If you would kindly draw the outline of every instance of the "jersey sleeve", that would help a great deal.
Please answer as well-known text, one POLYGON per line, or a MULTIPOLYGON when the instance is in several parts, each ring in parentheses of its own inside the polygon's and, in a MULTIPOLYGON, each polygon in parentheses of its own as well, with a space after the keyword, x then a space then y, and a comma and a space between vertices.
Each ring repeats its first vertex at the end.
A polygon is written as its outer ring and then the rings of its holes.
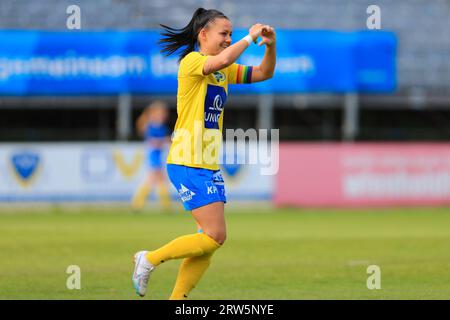
POLYGON ((188 77, 186 76, 199 77, 204 76, 203 71, 203 67, 205 63, 205 62, 208 57, 200 54, 201 53, 195 52, 191 52, 183 58, 180 64, 180 76, 183 76, 188 77))
POLYGON ((228 67, 229 71, 228 72, 228 83, 231 84, 242 84, 251 83, 251 79, 253 68, 252 66, 247 66, 235 63, 228 67))

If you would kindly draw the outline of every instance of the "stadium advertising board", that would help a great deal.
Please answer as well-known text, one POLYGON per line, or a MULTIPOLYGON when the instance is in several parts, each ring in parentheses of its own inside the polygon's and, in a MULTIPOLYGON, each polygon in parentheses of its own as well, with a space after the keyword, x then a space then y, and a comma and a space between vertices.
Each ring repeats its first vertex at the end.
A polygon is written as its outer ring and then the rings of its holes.
POLYGON ((413 143, 409 144, 389 143, 357 144, 340 144, 326 143, 322 144, 282 143, 280 147, 280 167, 276 183, 275 201, 277 205, 320 206, 381 206, 404 205, 438 205, 450 203, 450 144, 441 143, 413 143))
MULTIPOLYGON (((44 143, 40 144, 2 144, 0 150, 0 202, 68 202, 115 201, 124 202, 131 201, 133 193, 146 176, 146 170, 147 156, 142 144, 136 143, 66 143, 62 144, 54 143, 44 143)), ((268 200, 272 197, 274 176, 260 175, 260 164, 248 165, 237 164, 222 164, 221 168, 226 185, 227 196, 229 200, 268 200)), ((248 144, 248 152, 257 153, 257 144, 248 144)), ((175 188, 171 187, 172 199, 178 199, 175 188)))
MULTIPOLYGON (((158 43, 159 33, 155 31, 107 32, 53 32, 31 31, 0 31, 2 42, 0 49, 0 95, 16 96, 29 95, 114 95, 123 93, 144 94, 175 94, 177 89, 178 56, 167 57, 160 56, 158 43)), ((278 30, 277 35, 277 65, 274 77, 268 81, 250 86, 232 86, 231 92, 244 94, 273 93, 326 92, 392 92, 396 85, 396 52, 397 40, 394 33, 381 31, 342 32, 330 31, 308 31, 278 30)), ((262 48, 252 45, 237 63, 248 65, 259 65, 264 53, 262 48)), ((243 30, 235 30, 233 37, 235 42, 247 33, 243 30)))

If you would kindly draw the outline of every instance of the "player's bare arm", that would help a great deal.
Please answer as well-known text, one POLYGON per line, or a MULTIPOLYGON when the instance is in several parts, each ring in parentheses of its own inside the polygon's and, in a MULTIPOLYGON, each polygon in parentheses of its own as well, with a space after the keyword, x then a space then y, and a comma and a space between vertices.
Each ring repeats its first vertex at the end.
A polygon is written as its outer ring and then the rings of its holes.
MULTIPOLYGON (((206 75, 222 69, 227 67, 234 63, 245 50, 249 45, 249 43, 243 39, 240 40, 231 46, 231 23, 229 26, 225 26, 225 29, 221 32, 224 32, 223 36, 226 37, 223 42, 226 48, 218 54, 210 56, 205 62, 203 69, 203 74, 206 75)), ((254 42, 261 35, 264 28, 268 28, 269 26, 258 23, 249 28, 249 34, 254 42)), ((199 37, 202 37, 205 30, 202 30, 199 35, 199 37)))
POLYGON ((260 65, 253 67, 251 82, 258 82, 266 80, 272 78, 274 73, 276 62, 276 35, 275 31, 273 27, 267 27, 262 30, 261 37, 262 39, 259 43, 260 46, 265 44, 266 48, 264 56, 262 61, 260 65))

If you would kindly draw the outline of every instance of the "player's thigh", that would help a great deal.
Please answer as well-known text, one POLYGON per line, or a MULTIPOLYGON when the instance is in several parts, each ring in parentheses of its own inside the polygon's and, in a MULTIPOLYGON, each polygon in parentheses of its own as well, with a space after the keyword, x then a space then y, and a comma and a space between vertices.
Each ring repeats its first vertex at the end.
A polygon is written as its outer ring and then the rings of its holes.
POLYGON ((192 214, 196 221, 198 225, 200 225, 204 233, 216 240, 220 244, 224 242, 226 238, 226 224, 224 214, 224 202, 218 201, 206 205, 192 210, 192 214))

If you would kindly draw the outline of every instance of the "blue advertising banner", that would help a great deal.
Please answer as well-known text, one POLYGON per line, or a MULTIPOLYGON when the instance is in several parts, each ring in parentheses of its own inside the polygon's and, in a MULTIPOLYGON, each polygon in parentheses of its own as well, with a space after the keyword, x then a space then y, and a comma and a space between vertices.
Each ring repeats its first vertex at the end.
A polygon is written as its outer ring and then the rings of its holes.
MULTIPOLYGON (((177 89, 178 56, 165 57, 160 54, 157 42, 160 36, 157 31, 103 32, 53 32, 31 31, 0 31, 0 95, 16 96, 21 95, 114 95, 123 93, 144 94, 175 94, 177 89)), ((396 86, 396 55, 397 39, 394 33, 377 31, 357 32, 309 31, 278 30, 277 35, 277 65, 274 77, 267 81, 251 85, 234 85, 230 87, 230 92, 244 94, 273 93, 328 92, 393 92, 396 86)), ((264 46, 251 45, 237 62, 247 65, 259 65, 264 54, 264 46)), ((236 41, 246 34, 246 30, 236 30, 232 38, 236 41)))

